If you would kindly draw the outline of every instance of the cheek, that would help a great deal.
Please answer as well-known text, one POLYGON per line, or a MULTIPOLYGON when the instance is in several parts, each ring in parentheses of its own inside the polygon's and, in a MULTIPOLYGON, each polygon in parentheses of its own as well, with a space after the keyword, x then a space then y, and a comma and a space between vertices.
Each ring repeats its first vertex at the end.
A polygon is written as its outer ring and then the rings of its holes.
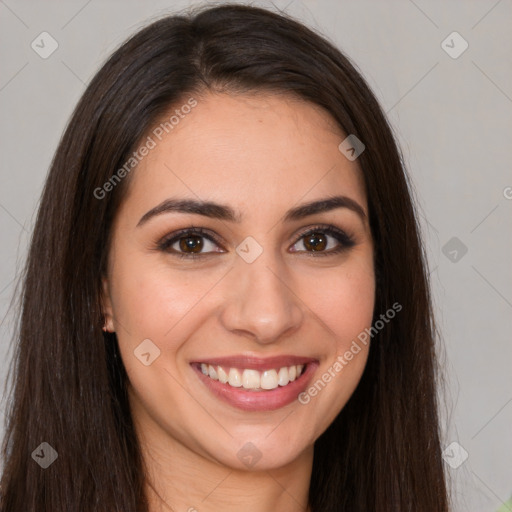
POLYGON ((185 273, 170 273, 168 268, 164 268, 158 264, 148 264, 147 259, 132 257, 117 261, 112 273, 112 281, 115 285, 112 295, 114 323, 122 359, 131 382, 138 391, 150 390, 150 400, 156 399, 155 390, 160 390, 159 382, 165 382, 172 387, 173 381, 165 371, 165 369, 176 375, 176 354, 181 342, 176 334, 181 326, 180 321, 186 317, 194 302, 195 293, 189 291, 194 289, 184 276, 185 273), (144 357, 149 364, 145 366, 144 357), (149 352, 150 356, 143 356, 149 352))
POLYGON ((365 253, 359 258, 354 258, 346 264, 330 271, 321 270, 315 276, 305 273, 301 286, 302 292, 306 303, 330 332, 332 342, 337 353, 344 352, 364 329, 370 326, 373 318, 375 299, 375 277, 373 267, 373 262, 369 254, 365 253))
POLYGON ((162 424, 166 423, 165 429, 170 429, 176 420, 167 423, 172 416, 168 411, 183 410, 190 405, 179 383, 183 380, 182 370, 177 363, 177 355, 181 346, 186 338, 183 334, 183 326, 192 315, 193 307, 206 291, 195 286, 187 272, 171 272, 169 267, 157 262, 148 263, 148 257, 132 257, 117 261, 112 273, 112 281, 116 283, 113 293, 114 316, 117 322, 115 326, 121 355, 128 376, 131 393, 140 414, 149 413, 153 419, 162 424), (144 364, 143 353, 149 353, 149 365, 144 364))
MULTIPOLYGON (((147 258, 133 256, 117 263, 112 279, 116 284, 114 292, 114 315, 119 324, 117 328, 120 342, 132 352, 145 338, 153 339, 167 351, 179 351, 180 335, 186 334, 196 318, 208 316, 210 297, 205 297, 215 286, 226 270, 212 270, 205 272, 196 272, 189 270, 171 270, 164 260, 148 265, 147 258)), ((372 260, 369 251, 354 255, 338 267, 325 268, 297 267, 291 285, 303 307, 311 311, 320 322, 319 326, 323 340, 319 340, 320 352, 331 357, 336 353, 342 353, 349 349, 352 340, 371 324, 374 305, 375 283, 372 260)))
MULTIPOLYGON (((363 343, 365 329, 371 328, 374 311, 375 299, 375 279, 372 259, 368 257, 361 257, 344 266, 340 266, 339 271, 322 274, 315 281, 314 294, 309 296, 307 303, 329 331, 322 344, 322 356, 319 369, 315 378, 300 401, 309 407, 316 422, 316 433, 323 431, 334 419, 347 402, 358 384, 366 365, 370 345, 368 337, 363 343)), ((304 288, 312 281, 310 277, 303 282, 304 288)))
POLYGON ((148 264, 148 258, 139 257, 120 264, 114 275, 114 279, 117 284, 114 300, 115 308, 114 314, 126 328, 131 338, 154 336, 159 339, 165 338, 177 323, 186 315, 201 296, 201 291, 205 285, 199 286, 191 275, 186 272, 171 271, 169 267, 159 262, 148 264))

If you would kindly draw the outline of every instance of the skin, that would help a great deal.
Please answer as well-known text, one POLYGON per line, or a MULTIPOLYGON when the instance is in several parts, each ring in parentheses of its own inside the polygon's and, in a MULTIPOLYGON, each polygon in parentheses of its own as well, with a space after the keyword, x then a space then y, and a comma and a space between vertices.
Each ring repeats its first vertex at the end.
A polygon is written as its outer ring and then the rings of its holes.
MULTIPOLYGON (((190 366, 190 361, 241 354, 262 357, 289 354, 317 358, 319 365, 311 382, 315 382, 346 352, 358 334, 371 325, 375 291, 373 248, 364 183, 357 160, 351 163, 337 148, 345 136, 324 110, 293 97, 260 93, 248 95, 206 94, 197 98, 198 103, 141 162, 132 174, 127 194, 115 219, 107 274, 104 278, 103 306, 108 330, 117 332, 121 355, 129 377, 128 389, 132 413, 147 469, 147 488, 151 512, 168 510, 197 512, 250 510, 254 512, 306 510, 315 443, 346 403, 359 382, 367 360, 367 345, 306 405, 295 401, 280 409, 264 412, 242 411, 214 397, 190 366), (228 205, 241 214, 240 224, 188 213, 166 212, 136 227, 143 214, 170 197, 209 200, 228 205), (209 229, 220 237, 221 245, 202 237, 204 258, 189 260, 155 248, 165 235, 193 226, 209 229), (318 223, 335 226, 351 236, 356 244, 338 254, 317 257, 298 234, 318 223), (338 208, 296 221, 283 222, 285 211, 297 205, 339 194, 352 198, 367 215, 364 219, 348 208, 338 208), (249 235, 263 248, 263 253, 250 265, 236 253, 235 248, 249 235), (133 352, 147 338, 160 349, 160 356, 146 367, 133 352), (249 441, 261 452, 261 459, 249 469, 236 454, 249 441)), ((328 234, 326 253, 341 243, 328 234)), ((179 242, 171 247, 180 252, 179 242)))

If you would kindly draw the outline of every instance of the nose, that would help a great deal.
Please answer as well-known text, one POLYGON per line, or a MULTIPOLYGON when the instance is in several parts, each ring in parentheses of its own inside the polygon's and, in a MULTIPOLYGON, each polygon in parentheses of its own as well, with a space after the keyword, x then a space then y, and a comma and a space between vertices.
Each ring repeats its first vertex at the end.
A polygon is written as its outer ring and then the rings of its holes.
POLYGON ((224 283, 225 289, 224 297, 225 303, 221 316, 221 321, 224 327, 231 332, 250 338, 260 344, 268 344, 290 335, 300 328, 304 317, 304 305, 294 291, 289 274, 284 267, 264 253, 252 263, 245 262, 242 258, 238 258, 224 283))

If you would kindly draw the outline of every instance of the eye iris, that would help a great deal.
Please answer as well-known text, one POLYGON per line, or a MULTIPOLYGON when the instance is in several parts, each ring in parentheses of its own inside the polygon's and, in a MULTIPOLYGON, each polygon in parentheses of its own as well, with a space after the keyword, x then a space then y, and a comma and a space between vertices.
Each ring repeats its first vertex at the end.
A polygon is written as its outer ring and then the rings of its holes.
POLYGON ((187 236, 189 237, 184 237, 180 239, 179 244, 181 250, 185 252, 200 252, 203 247, 203 242, 202 237, 198 236, 187 236), (192 251, 188 251, 189 248, 192 251))
POLYGON ((304 240, 304 244, 306 248, 313 251, 317 251, 325 249, 326 245, 327 245, 326 238, 322 233, 310 233, 304 240))

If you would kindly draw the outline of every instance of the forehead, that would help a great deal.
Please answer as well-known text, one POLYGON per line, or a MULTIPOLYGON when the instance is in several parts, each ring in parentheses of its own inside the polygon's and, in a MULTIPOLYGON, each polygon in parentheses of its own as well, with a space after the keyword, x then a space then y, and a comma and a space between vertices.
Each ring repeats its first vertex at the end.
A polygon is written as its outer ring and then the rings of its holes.
POLYGON ((179 105, 174 105, 149 134, 154 146, 133 172, 128 197, 145 209, 169 197, 176 196, 227 203, 241 213, 242 218, 268 213, 273 218, 292 204, 339 193, 357 200, 366 210, 366 197, 363 177, 357 161, 351 163, 337 148, 346 136, 327 112, 315 105, 289 96, 259 93, 250 95, 210 94, 195 98, 198 103, 193 108, 181 110, 179 105), (180 114, 170 124, 169 120, 177 109, 180 114))

